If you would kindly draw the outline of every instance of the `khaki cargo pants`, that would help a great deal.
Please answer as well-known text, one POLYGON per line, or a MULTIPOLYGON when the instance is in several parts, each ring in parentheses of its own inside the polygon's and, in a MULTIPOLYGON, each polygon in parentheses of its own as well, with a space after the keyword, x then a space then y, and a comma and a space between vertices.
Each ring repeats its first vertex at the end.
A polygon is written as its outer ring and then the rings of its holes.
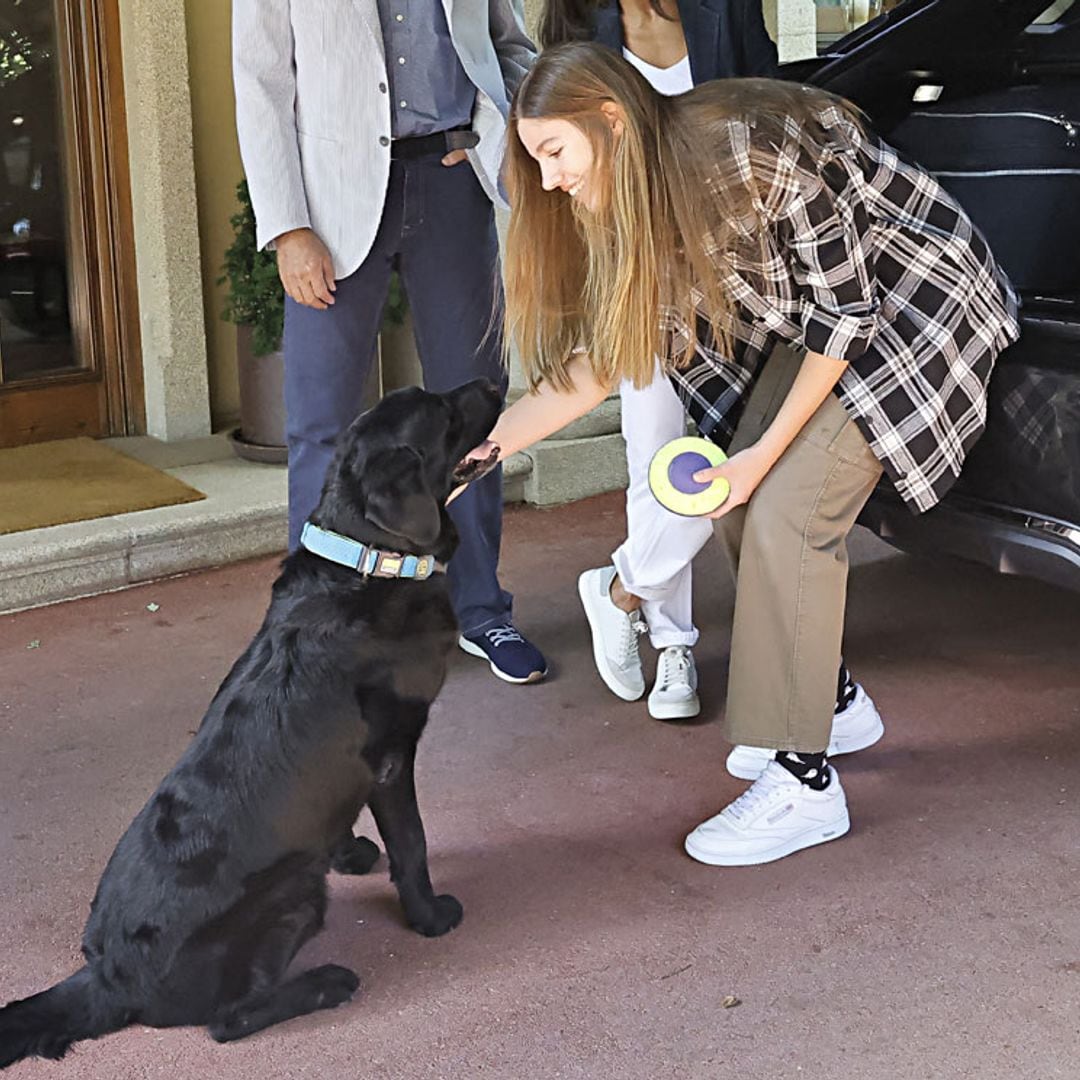
MULTIPOLYGON (((861 432, 835 396, 831 393, 759 486, 748 503, 716 521, 717 537, 730 558, 737 584, 726 710, 726 734, 732 743, 808 752, 824 751, 829 742, 840 659, 848 570, 846 538, 883 471, 861 432)), ((730 454, 754 442, 775 417, 797 373, 804 353, 779 344, 766 362, 735 433, 730 454)))

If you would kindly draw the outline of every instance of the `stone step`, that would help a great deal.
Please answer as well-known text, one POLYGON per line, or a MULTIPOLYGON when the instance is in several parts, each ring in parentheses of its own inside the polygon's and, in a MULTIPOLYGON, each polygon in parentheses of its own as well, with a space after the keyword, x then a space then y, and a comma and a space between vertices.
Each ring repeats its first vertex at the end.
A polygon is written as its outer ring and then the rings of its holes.
MULTIPOLYGON (((117 449, 169 473, 207 495, 203 501, 0 535, 0 614, 125 588, 165 577, 284 551, 287 531, 287 491, 285 467, 244 461, 234 456, 225 435, 169 445, 147 437, 107 440, 117 449)), ((559 436, 513 456, 504 464, 504 501, 550 506, 625 486, 625 458, 620 434, 603 434, 566 438, 574 429, 568 429, 559 436)), ((598 432, 613 422, 606 402, 599 417, 575 429, 579 432, 598 432)))

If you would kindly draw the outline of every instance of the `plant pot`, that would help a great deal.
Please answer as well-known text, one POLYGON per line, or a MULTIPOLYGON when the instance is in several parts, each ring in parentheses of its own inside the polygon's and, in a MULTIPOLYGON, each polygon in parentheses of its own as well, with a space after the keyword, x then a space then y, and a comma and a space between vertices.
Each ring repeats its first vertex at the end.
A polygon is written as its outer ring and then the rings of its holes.
POLYGON ((407 313, 404 322, 399 324, 388 323, 383 325, 380 335, 380 363, 382 383, 381 392, 386 393, 402 387, 425 385, 416 345, 411 313, 407 313))
POLYGON ((277 464, 287 463, 284 391, 284 358, 282 350, 256 357, 252 349, 252 328, 241 324, 237 329, 237 360, 240 407, 240 427, 229 434, 233 449, 239 456, 248 460, 277 464))

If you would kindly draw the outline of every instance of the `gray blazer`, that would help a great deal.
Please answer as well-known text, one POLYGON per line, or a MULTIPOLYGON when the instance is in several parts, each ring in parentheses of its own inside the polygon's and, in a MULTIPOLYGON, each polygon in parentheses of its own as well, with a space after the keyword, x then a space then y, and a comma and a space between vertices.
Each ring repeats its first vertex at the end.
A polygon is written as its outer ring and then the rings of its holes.
MULTIPOLYGON (((233 63, 240 147, 257 223, 257 244, 262 249, 285 231, 309 226, 318 234, 333 255, 336 278, 346 277, 358 268, 370 250, 381 220, 390 167, 390 109, 383 40, 376 0, 233 0, 233 63)), ((453 41, 466 73, 478 89, 472 127, 481 143, 467 153, 488 196, 499 202, 498 179, 510 101, 536 54, 524 30, 521 0, 442 0, 453 41)))

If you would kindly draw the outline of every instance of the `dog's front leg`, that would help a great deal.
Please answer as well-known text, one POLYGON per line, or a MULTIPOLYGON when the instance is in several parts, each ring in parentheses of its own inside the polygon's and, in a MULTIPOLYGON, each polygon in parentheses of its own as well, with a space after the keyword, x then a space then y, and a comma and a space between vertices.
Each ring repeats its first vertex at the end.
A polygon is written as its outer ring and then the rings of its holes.
POLYGON ((435 896, 429 877, 425 836, 415 794, 414 771, 415 747, 387 751, 376 770, 376 782, 370 797, 370 805, 389 858, 391 876, 397 888, 409 925, 424 936, 438 936, 454 928, 461 920, 463 912, 459 901, 451 895, 435 896))

